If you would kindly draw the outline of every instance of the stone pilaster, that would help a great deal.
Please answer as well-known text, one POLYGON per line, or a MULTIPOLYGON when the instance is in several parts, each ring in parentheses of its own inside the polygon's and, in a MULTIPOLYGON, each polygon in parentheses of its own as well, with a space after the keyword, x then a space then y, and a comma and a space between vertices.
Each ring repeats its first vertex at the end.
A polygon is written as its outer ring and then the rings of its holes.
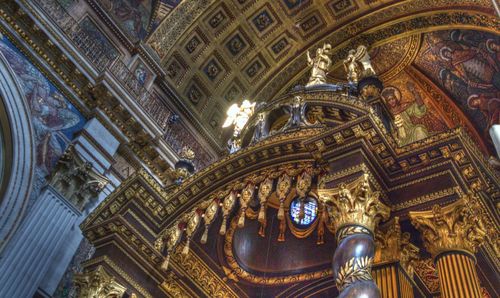
POLYGON ((481 290, 475 266, 475 259, 474 255, 478 246, 483 243, 486 232, 479 216, 473 212, 466 202, 470 199, 469 195, 455 202, 444 207, 436 205, 430 211, 410 212, 410 217, 414 226, 421 232, 425 247, 433 255, 438 271, 442 297, 446 298, 451 297, 480 297, 481 290))
POLYGON ((87 164, 91 164, 93 172, 103 175, 106 173, 106 177, 109 181, 96 198, 90 199, 86 205, 82 215, 73 223, 72 228, 67 234, 63 244, 57 252, 51 263, 48 267, 39 288, 49 295, 54 293, 70 263, 82 240, 83 236, 78 226, 88 213, 113 191, 116 186, 120 184, 119 178, 115 177, 112 172, 107 172, 114 161, 113 157, 119 145, 118 140, 95 118, 88 121, 83 129, 73 141, 75 151, 87 164))
POLYGON ((50 183, 42 192, 23 222, 19 230, 7 248, 0 262, 0 297, 32 297, 44 276, 51 262, 68 233, 80 216, 83 208, 88 202, 95 198, 107 182, 105 178, 93 172, 90 166, 79 157, 71 145, 59 160, 55 170, 49 179, 50 183))
POLYGON ((341 297, 381 297, 380 292, 372 278, 371 271, 375 251, 374 236, 374 231, 380 220, 389 218, 390 209, 379 200, 380 193, 372 190, 369 180, 369 175, 365 174, 349 184, 342 184, 336 189, 324 189, 321 182, 318 192, 321 201, 329 206, 330 215, 336 224, 336 234, 338 245, 333 258, 333 275, 341 297))

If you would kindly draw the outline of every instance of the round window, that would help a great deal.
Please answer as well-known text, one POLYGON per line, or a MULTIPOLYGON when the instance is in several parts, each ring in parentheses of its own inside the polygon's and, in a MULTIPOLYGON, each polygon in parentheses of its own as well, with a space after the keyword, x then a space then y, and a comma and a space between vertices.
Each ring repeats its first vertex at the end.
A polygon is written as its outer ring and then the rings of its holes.
POLYGON ((307 197, 304 201, 303 211, 303 215, 301 219, 301 203, 299 198, 295 198, 291 203, 290 208, 290 215, 292 220, 296 225, 303 226, 307 226, 311 224, 316 219, 318 211, 318 205, 317 200, 311 197, 307 197))

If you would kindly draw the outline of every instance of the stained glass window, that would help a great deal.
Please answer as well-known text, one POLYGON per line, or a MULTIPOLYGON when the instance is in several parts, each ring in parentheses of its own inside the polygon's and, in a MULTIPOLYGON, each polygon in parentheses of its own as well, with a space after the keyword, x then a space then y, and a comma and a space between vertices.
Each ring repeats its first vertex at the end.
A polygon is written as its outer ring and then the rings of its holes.
POLYGON ((299 198, 295 198, 291 203, 290 208, 290 215, 294 223, 301 226, 308 226, 316 219, 318 206, 317 201, 313 198, 308 197, 305 201, 304 206, 304 216, 301 220, 299 216, 300 212, 300 202, 299 198))

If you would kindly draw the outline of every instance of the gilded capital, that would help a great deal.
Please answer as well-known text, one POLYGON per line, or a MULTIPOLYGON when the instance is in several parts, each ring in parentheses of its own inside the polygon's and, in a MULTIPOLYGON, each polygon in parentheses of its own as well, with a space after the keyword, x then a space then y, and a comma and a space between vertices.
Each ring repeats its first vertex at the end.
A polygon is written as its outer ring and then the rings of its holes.
POLYGON ((419 248, 410 242, 410 233, 401 233, 401 228, 399 222, 399 217, 395 217, 387 223, 379 226, 375 235, 375 245, 376 245, 374 262, 377 263, 399 261, 401 265, 410 276, 413 276, 414 271, 413 262, 418 259, 419 252, 419 248))
POLYGON ((480 218, 471 209, 467 204, 467 197, 443 207, 435 204, 432 210, 415 212, 410 212, 409 215, 414 226, 421 232, 425 247, 434 257, 443 252, 457 250, 464 250, 474 254, 478 246, 482 244, 486 234, 484 226, 480 218))
POLYGON ((318 192, 320 200, 325 203, 328 207, 330 215, 335 222, 337 231, 341 228, 348 225, 359 225, 368 229, 373 233, 381 219, 388 220, 390 213, 390 208, 380 201, 380 192, 373 190, 369 182, 369 175, 365 173, 353 182, 346 184, 341 184, 338 188, 332 189, 326 189, 320 185, 318 192))
POLYGON ((99 298, 118 297, 122 297, 126 290, 126 288, 118 283, 113 276, 106 272, 103 266, 99 266, 95 269, 84 273, 76 274, 74 280, 77 290, 77 297, 82 298, 99 298))

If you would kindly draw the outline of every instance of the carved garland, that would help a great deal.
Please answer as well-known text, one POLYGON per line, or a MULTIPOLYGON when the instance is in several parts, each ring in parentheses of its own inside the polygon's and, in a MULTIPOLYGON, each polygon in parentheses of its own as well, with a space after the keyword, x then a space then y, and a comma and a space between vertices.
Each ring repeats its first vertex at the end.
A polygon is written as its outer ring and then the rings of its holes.
POLYGON ((358 281, 367 280, 372 280, 371 273, 371 268, 373 261, 372 257, 364 256, 366 257, 355 258, 357 257, 352 258, 342 266, 340 268, 336 281, 337 288, 341 291, 345 288, 354 283, 358 281))

